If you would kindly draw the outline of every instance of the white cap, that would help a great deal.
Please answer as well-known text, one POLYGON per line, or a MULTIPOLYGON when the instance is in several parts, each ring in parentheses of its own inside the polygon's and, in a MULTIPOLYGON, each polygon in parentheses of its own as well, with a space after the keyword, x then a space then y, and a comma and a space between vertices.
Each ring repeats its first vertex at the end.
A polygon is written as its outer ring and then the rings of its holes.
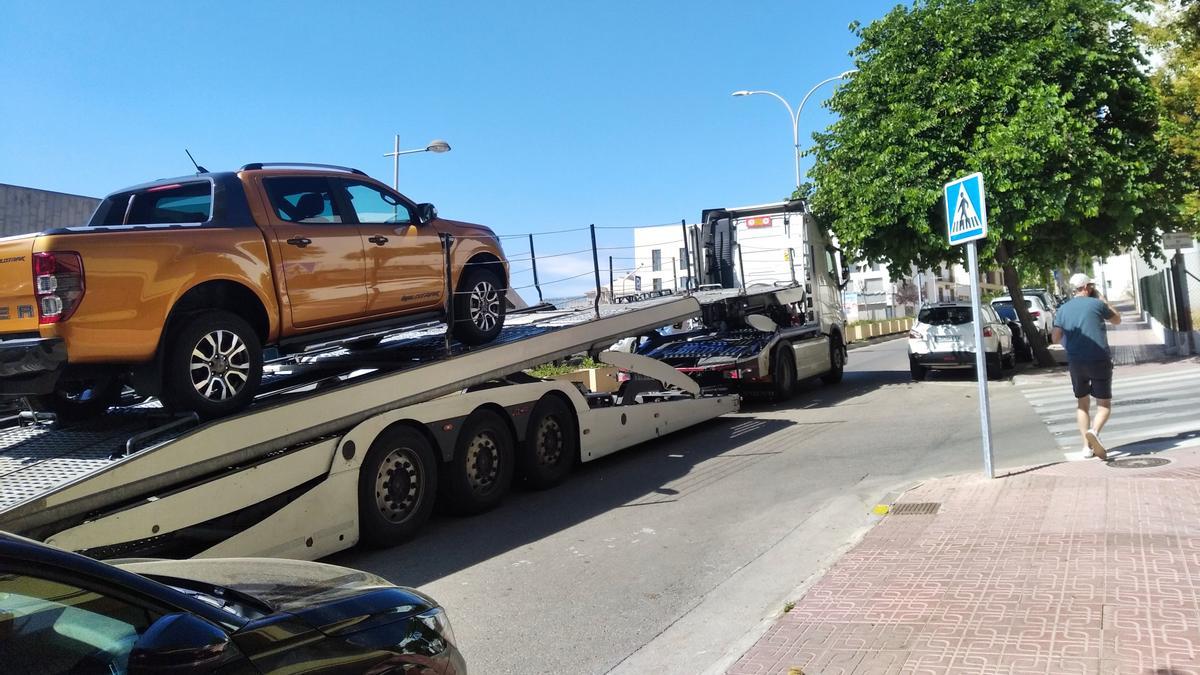
POLYGON ((1076 290, 1085 288, 1085 287, 1094 282, 1086 273, 1076 273, 1070 277, 1069 282, 1071 288, 1076 290))

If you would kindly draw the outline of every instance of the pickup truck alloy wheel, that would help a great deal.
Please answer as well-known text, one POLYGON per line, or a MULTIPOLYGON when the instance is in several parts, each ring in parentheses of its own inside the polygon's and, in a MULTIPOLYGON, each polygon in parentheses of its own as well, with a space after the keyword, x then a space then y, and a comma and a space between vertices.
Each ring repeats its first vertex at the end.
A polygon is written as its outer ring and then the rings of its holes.
POLYGON ((438 464, 431 444, 419 431, 403 426, 395 426, 384 430, 378 435, 368 451, 359 470, 359 515, 361 539, 367 544, 380 547, 394 545, 412 537, 429 518, 436 498, 438 473, 438 464))
POLYGON ((514 471, 515 454, 512 435, 505 420, 495 412, 487 409, 478 409, 465 420, 460 430, 451 469, 446 476, 450 510, 460 514, 478 513, 494 507, 502 499, 509 489, 514 471))
POLYGON ((574 414, 562 399, 554 395, 545 395, 535 406, 530 418, 524 443, 518 454, 519 469, 524 485, 536 489, 548 488, 561 482, 573 468, 578 452, 578 438, 574 414))
POLYGON ((234 396, 247 384, 251 367, 248 347, 237 334, 226 330, 214 330, 201 338, 192 351, 190 366, 193 386, 200 395, 211 400, 225 400, 234 396))
POLYGON ((470 293, 470 315, 473 324, 483 332, 489 332, 500 322, 500 306, 501 302, 499 294, 494 285, 488 280, 482 280, 475 284, 470 293))
POLYGON ((505 283, 501 276, 490 268, 477 266, 468 266, 458 286, 458 290, 453 299, 452 316, 454 337, 465 344, 474 346, 490 342, 498 335, 503 326, 505 314, 505 283))
POLYGON ((262 373, 262 351, 258 336, 244 319, 230 312, 215 310, 183 317, 180 327, 168 336, 168 351, 164 360, 164 402, 171 408, 194 411, 203 418, 212 418, 234 413, 249 404, 258 388, 262 373))

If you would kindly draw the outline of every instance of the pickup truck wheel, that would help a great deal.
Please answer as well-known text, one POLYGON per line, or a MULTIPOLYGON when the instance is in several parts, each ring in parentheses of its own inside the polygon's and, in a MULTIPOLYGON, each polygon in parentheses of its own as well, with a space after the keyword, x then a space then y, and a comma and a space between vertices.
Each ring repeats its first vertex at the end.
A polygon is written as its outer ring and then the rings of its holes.
POLYGON ((462 425, 456 444, 454 457, 448 471, 443 474, 447 509, 458 516, 483 512, 496 506, 509 490, 514 472, 514 452, 512 435, 505 421, 495 411, 480 409, 472 413, 462 425))
POLYGON ((779 345, 772 354, 771 365, 771 376, 772 380, 771 399, 775 401, 783 401, 789 399, 795 392, 797 381, 796 367, 794 353, 789 344, 785 342, 779 345))
POLYGON ((438 467, 434 451, 426 438, 413 429, 400 426, 384 430, 372 444, 359 470, 359 505, 360 537, 363 542, 374 547, 392 546, 411 538, 430 517, 436 497, 438 467))
POLYGON ((110 406, 116 405, 120 402, 123 386, 119 377, 114 374, 106 374, 85 378, 77 378, 66 376, 61 379, 55 391, 49 394, 28 397, 29 404, 35 411, 54 412, 60 422, 70 422, 86 420, 104 414, 110 406))
POLYGON ((830 341, 830 370, 823 374, 821 378, 824 383, 830 385, 840 383, 843 378, 844 370, 846 359, 846 350, 839 337, 835 334, 830 341))
POLYGON ((181 326, 171 337, 164 363, 164 402, 171 408, 195 412, 204 420, 235 413, 250 403, 260 384, 263 364, 262 350, 258 336, 246 321, 231 312, 217 310, 185 317, 181 326))
POLYGON ((520 473, 525 485, 534 489, 545 489, 561 483, 571 471, 579 453, 578 435, 573 411, 558 396, 546 395, 534 407, 524 441, 517 456, 520 473))
POLYGON ((463 275, 453 301, 453 335, 462 343, 473 346, 487 343, 496 338, 503 326, 505 315, 505 298, 506 284, 496 272, 485 267, 471 266, 463 275))

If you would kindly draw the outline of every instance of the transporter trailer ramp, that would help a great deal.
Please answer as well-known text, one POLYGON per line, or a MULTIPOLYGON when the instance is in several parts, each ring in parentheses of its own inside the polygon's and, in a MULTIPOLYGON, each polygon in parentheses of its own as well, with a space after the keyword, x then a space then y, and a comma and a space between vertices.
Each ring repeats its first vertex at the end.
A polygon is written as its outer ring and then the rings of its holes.
POLYGON ((514 480, 539 489, 561 482, 577 462, 585 462, 738 409, 739 396, 726 392, 707 393, 675 368, 643 356, 604 350, 622 338, 699 317, 702 304, 694 297, 668 297, 624 305, 604 306, 596 313, 542 309, 512 314, 500 338, 484 348, 452 347, 438 328, 396 333, 358 352, 339 348, 275 364, 264 392, 245 413, 199 425, 193 418, 170 418, 151 401, 115 408, 99 419, 73 426, 54 424, 31 415, 0 433, 0 528, 98 558, 257 556, 315 559, 363 542, 376 546, 391 546, 413 536, 427 520, 437 499, 461 515, 483 511, 498 504, 514 480), (614 393, 587 392, 569 382, 536 379, 522 370, 586 351, 635 376, 614 393))

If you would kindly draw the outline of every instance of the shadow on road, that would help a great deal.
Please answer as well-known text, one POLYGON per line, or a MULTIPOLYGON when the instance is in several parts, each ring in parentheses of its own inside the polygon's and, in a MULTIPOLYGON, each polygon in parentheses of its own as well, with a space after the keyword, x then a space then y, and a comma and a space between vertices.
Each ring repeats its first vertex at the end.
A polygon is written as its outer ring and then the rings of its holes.
POLYGON ((397 547, 375 551, 360 547, 336 554, 326 560, 368 570, 405 585, 420 586, 541 539, 618 507, 647 508, 692 496, 668 486, 710 460, 730 460, 730 466, 705 469, 706 480, 719 480, 747 465, 745 458, 756 451, 751 444, 795 424, 791 421, 740 416, 717 419, 579 466, 563 485, 541 492, 516 490, 494 511, 468 518, 435 516, 416 539, 397 547))

